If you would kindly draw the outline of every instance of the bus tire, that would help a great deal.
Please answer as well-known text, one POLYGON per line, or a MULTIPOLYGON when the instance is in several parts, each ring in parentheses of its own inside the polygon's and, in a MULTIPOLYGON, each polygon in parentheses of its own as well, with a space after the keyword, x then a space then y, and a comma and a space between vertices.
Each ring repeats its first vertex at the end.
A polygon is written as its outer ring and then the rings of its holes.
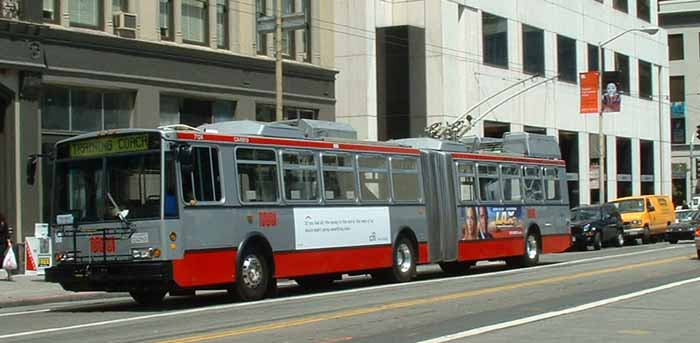
POLYGON ((470 268, 473 264, 468 262, 461 262, 456 261, 452 262, 444 262, 438 263, 443 272, 450 275, 461 275, 467 273, 470 268))
POLYGON ((235 284, 236 293, 241 300, 246 301, 254 301, 262 299, 267 295, 271 284, 271 270, 268 262, 264 255, 256 249, 251 249, 244 252, 241 257, 238 267, 238 277, 235 284))
POLYGON ((412 280, 416 272, 416 255, 414 246, 410 240, 404 236, 400 236, 397 240, 394 246, 393 253, 393 264, 391 272, 391 281, 396 282, 407 282, 412 280))
POLYGON ((143 306, 152 306, 161 304, 168 290, 133 290, 129 292, 129 293, 136 303, 143 306))
POLYGON ((524 267, 528 267, 536 265, 539 263, 540 253, 540 245, 539 235, 533 232, 528 232, 527 236, 524 243, 525 245, 525 251, 523 255, 505 260, 508 266, 517 268, 524 267))

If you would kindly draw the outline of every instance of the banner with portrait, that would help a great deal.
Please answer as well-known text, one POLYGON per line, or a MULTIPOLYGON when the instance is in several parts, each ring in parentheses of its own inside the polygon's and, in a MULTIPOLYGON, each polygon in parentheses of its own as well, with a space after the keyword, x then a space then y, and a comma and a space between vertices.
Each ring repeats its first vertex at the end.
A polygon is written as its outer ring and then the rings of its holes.
POLYGON ((524 222, 522 206, 469 206, 459 208, 459 236, 460 240, 466 240, 470 241, 475 240, 512 238, 524 237, 524 222))

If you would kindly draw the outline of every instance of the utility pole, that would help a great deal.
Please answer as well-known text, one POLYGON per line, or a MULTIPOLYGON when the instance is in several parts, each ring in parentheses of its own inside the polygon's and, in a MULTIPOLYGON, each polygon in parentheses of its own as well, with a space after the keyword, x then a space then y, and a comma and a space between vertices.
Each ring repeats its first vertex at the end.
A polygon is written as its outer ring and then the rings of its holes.
POLYGON ((276 121, 283 121, 283 69, 282 46, 282 0, 276 0, 275 13, 275 42, 276 72, 276 121))

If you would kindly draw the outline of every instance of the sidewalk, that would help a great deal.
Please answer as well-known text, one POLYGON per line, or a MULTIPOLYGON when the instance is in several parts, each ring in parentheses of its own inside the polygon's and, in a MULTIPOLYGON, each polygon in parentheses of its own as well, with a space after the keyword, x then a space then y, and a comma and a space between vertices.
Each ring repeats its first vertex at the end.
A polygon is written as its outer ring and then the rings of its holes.
POLYGON ((12 281, 5 281, 5 272, 0 270, 0 304, 0 308, 45 304, 81 300, 88 300, 129 296, 125 293, 87 292, 82 292, 78 293, 63 290, 59 284, 45 282, 43 276, 14 275, 12 281))

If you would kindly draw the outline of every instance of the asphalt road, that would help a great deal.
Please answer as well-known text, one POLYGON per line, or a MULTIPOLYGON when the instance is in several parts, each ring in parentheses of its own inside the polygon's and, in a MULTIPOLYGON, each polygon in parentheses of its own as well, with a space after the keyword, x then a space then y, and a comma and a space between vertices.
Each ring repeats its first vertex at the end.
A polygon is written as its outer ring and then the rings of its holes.
POLYGON ((447 277, 434 266, 420 267, 419 281, 405 284, 378 284, 366 278, 356 277, 342 282, 326 292, 309 292, 287 281, 281 285, 279 298, 252 303, 239 303, 220 292, 208 292, 192 298, 169 297, 163 306, 147 308, 137 307, 129 298, 121 298, 13 308, 0 311, 0 342, 178 342, 318 342, 323 343, 346 342, 501 342, 505 341, 532 342, 696 342, 700 337, 700 327, 697 323, 700 306, 700 264, 691 243, 673 245, 658 244, 543 256, 541 266, 525 269, 508 269, 500 264, 481 265, 465 276, 447 277))

